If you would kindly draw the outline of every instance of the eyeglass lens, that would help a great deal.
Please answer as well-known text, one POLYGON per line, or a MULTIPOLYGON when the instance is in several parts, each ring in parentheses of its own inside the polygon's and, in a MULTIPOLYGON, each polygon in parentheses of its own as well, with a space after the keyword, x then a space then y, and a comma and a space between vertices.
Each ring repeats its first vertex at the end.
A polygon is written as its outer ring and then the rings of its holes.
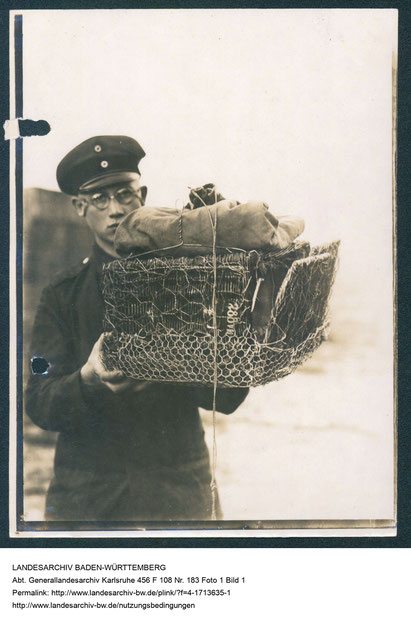
POLYGON ((97 193, 93 195, 91 201, 96 207, 100 209, 104 209, 108 206, 110 199, 114 197, 118 203, 123 205, 127 205, 131 203, 134 198, 138 196, 138 191, 133 190, 129 188, 123 188, 116 191, 114 195, 109 195, 106 191, 102 191, 97 193))

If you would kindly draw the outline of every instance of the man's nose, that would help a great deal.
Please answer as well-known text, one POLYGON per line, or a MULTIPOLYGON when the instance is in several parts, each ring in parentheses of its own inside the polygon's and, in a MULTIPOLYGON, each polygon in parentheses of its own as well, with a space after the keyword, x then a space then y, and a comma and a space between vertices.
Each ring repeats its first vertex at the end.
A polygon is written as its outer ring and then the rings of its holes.
POLYGON ((108 214, 110 217, 120 215, 124 215, 125 211, 125 209, 123 205, 117 200, 115 196, 110 196, 108 200, 108 214))

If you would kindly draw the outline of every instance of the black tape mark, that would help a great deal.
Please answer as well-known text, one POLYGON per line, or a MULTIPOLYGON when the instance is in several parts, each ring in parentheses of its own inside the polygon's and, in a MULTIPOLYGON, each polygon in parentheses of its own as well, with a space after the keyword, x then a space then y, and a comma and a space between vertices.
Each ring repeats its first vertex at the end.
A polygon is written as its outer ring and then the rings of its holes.
POLYGON ((32 373, 36 375, 43 374, 48 374, 48 369, 50 365, 45 358, 41 357, 33 357, 31 360, 31 367, 32 373))
POLYGON ((51 128, 47 121, 43 120, 36 120, 38 121, 27 119, 18 119, 20 137, 26 137, 35 135, 38 136, 42 136, 46 135, 50 132, 51 128))

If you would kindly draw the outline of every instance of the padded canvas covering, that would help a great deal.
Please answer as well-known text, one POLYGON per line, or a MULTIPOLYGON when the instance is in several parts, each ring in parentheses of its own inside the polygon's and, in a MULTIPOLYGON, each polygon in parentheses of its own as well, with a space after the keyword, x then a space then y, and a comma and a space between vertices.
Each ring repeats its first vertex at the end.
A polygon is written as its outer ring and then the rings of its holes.
POLYGON ((133 211, 123 219, 116 230, 115 241, 115 248, 120 255, 144 253, 172 256, 194 256, 211 254, 214 244, 221 253, 224 249, 245 251, 258 250, 263 252, 283 249, 290 245, 304 230, 304 220, 294 216, 275 217, 268 209, 266 204, 259 202, 238 204, 234 201, 223 200, 212 205, 207 205, 189 210, 185 208, 181 210, 163 207, 141 207, 133 211))

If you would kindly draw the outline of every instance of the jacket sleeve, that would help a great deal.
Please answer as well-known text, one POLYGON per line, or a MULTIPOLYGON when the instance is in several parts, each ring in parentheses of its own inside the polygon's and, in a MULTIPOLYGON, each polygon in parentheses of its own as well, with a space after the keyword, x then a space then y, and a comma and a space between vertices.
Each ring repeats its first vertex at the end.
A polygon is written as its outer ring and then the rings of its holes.
MULTIPOLYGON (((241 404, 245 399, 249 392, 249 388, 217 388, 216 395, 216 411, 226 414, 233 413, 241 404)), ((213 389, 209 387, 205 387, 201 388, 193 388, 198 406, 208 410, 213 410, 213 389)))
POLYGON ((76 364, 73 348, 73 339, 68 325, 65 321, 66 312, 62 312, 54 287, 48 287, 43 290, 42 296, 35 320, 32 337, 30 356, 30 373, 25 396, 27 413, 35 424, 44 429, 54 431, 69 431, 77 428, 86 420, 92 420, 92 416, 83 387, 80 375, 79 364, 76 364), (44 372, 35 374, 37 364, 42 364, 44 372))

